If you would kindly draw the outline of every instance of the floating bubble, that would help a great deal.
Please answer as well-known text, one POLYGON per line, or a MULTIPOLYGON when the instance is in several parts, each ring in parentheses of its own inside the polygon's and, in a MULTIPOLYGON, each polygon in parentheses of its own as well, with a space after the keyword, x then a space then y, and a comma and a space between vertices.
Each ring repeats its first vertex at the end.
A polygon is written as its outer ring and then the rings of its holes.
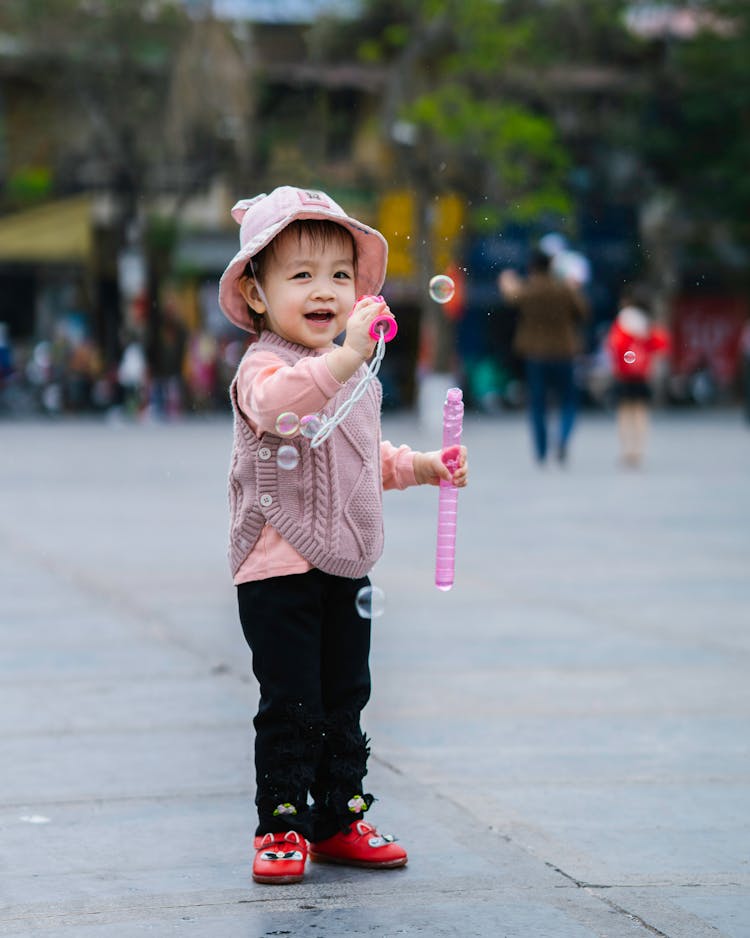
POLYGON ((303 436, 311 440, 323 427, 325 418, 320 414, 309 414, 302 417, 299 422, 300 431, 303 436))
POLYGON ((360 617, 370 619, 377 618, 383 615, 385 608, 385 596, 382 590, 376 586, 365 586, 358 591, 356 598, 356 609, 360 617))
POLYGON ((298 432, 300 424, 298 416, 292 412, 285 412, 280 414, 277 418, 275 425, 276 432, 281 436, 289 437, 293 436, 298 432))
POLYGON ((628 364, 633 364, 636 360, 636 354, 632 351, 626 351, 623 356, 624 361, 628 364))
POLYGON ((452 279, 446 275, 435 275, 429 282, 429 296, 436 302, 442 304, 449 302, 453 298, 455 291, 455 285, 452 279))
POLYGON ((293 470, 298 465, 299 459, 299 454, 297 449, 291 445, 281 445, 277 451, 277 464, 279 468, 286 470, 293 470))

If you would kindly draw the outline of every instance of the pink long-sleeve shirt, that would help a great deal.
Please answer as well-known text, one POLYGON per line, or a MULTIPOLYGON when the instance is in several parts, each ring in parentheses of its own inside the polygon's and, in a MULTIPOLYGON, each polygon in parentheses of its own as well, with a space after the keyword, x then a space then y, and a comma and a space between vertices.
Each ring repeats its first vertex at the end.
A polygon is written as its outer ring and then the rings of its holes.
MULTIPOLYGON (((328 367, 326 355, 304 357, 290 367, 272 351, 258 349, 243 359, 237 374, 237 398, 242 414, 250 427, 258 436, 265 432, 275 432, 276 419, 280 413, 287 411, 300 415, 318 413, 343 386, 332 374, 328 367)), ((257 543, 240 567, 234 578, 235 584, 278 576, 308 572, 313 566, 269 524, 265 524, 257 543)), ((396 447, 387 441, 381 441, 381 469, 383 489, 403 489, 416 484, 413 463, 414 453, 407 445, 396 447)))

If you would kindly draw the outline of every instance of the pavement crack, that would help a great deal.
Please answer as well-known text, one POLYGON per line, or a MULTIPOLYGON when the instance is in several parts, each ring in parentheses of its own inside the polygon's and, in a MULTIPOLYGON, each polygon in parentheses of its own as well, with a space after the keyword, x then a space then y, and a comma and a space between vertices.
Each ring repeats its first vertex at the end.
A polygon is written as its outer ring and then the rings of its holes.
POLYGON ((645 929, 651 934, 664 938, 671 938, 671 936, 652 925, 636 913, 630 911, 606 896, 601 894, 602 890, 615 888, 611 885, 601 884, 590 884, 573 876, 549 861, 545 861, 545 865, 577 887, 587 892, 606 905, 613 911, 624 916, 645 929))

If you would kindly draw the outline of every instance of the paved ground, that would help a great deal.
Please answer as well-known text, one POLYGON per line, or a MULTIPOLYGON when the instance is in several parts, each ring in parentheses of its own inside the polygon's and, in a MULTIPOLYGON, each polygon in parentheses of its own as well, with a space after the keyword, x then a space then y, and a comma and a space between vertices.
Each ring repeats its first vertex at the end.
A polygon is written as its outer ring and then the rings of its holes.
MULTIPOLYGON (((446 595, 431 587, 436 501, 434 489, 387 495, 387 548, 372 578, 386 592, 387 613, 375 622, 374 697, 365 719, 374 744, 369 786, 379 797, 372 820, 399 835, 411 851, 409 867, 388 874, 312 867, 304 884, 287 888, 256 887, 249 879, 251 812, 250 722, 256 695, 224 565, 225 480, 231 426, 223 419, 158 427, 85 423, 0 423, 0 935, 111 938, 148 934, 256 938, 267 936, 505 936, 509 938, 748 938, 750 931, 750 431, 735 414, 685 414, 657 419, 647 469, 627 474, 615 465, 614 427, 604 416, 582 420, 569 468, 530 466, 525 426, 518 416, 470 419, 465 433, 472 459, 472 487, 461 494, 458 586, 446 595)), ((384 427, 392 440, 434 446, 409 418, 389 418, 384 427)))

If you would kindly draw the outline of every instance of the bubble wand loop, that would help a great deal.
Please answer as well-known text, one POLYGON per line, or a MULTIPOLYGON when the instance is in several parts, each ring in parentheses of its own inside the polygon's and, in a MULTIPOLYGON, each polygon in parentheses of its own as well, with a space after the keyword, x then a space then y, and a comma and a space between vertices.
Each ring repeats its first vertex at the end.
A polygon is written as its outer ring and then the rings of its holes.
MULTIPOLYGON (((458 490, 451 482, 441 479, 439 493, 438 521, 435 578, 435 586, 442 591, 449 591, 454 585, 455 554, 458 490)), ((458 467, 464 408, 461 388, 451 388, 447 392, 443 410, 443 451, 441 457, 443 462, 453 474, 458 467)))

